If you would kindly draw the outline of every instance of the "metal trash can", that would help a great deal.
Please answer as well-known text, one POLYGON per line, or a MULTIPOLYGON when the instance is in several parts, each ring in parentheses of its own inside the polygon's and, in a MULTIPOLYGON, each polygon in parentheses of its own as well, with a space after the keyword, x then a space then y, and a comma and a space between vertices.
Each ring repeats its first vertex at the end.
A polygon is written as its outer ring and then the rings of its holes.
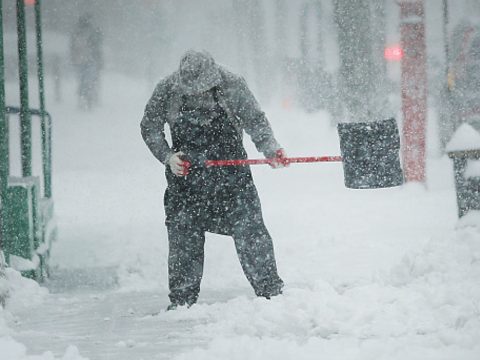
POLYGON ((476 150, 451 151, 447 155, 453 160, 455 184, 458 209, 458 216, 461 217, 471 210, 480 210, 480 176, 466 176, 466 172, 469 162, 473 160, 480 160, 480 149, 476 150))

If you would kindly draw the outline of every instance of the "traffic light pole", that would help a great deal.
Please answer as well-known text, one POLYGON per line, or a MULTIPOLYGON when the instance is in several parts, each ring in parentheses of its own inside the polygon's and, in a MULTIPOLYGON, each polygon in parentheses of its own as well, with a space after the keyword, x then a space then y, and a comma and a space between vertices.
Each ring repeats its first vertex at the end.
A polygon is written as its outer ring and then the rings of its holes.
POLYGON ((425 182, 426 132, 427 100, 426 48, 425 42, 424 5, 424 0, 402 0, 400 3, 401 39, 404 54, 401 65, 402 110, 403 114, 403 164, 406 181, 425 182))

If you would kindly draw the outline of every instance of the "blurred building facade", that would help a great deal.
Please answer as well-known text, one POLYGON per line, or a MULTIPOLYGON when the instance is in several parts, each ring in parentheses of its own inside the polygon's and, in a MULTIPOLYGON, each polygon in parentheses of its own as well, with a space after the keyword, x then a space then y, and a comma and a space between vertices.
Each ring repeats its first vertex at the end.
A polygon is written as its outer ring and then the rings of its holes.
MULTIPOLYGON (((274 92, 286 97, 297 91, 295 82, 291 79, 296 76, 298 61, 307 53, 309 63, 316 62, 328 76, 334 76, 339 67, 339 48, 337 44, 338 34, 334 16, 334 0, 328 0, 140 0, 49 0, 42 3, 47 74, 57 71, 72 72, 73 68, 68 53, 68 38, 78 17, 85 13, 93 14, 93 20, 99 27, 103 35, 105 51, 105 70, 118 72, 146 79, 150 89, 158 79, 174 70, 178 65, 179 58, 188 48, 205 49, 212 53, 217 60, 245 76, 256 94, 264 100, 268 100, 274 92)), ((444 64, 442 30, 442 8, 440 0, 425 0, 429 62, 438 68, 444 64)), ((385 29, 385 43, 399 42, 399 8, 395 1, 377 0, 386 16, 377 20, 371 25, 380 31, 385 29)), ((451 29, 473 7, 477 7, 478 0, 457 0, 450 7, 450 25, 451 29)), ((5 29, 7 34, 15 30, 15 0, 3 0, 5 12, 5 29)), ((15 43, 13 38, 6 46, 6 55, 15 54, 15 43)), ((395 69, 387 69, 387 75, 394 78, 399 77, 395 69)), ((15 71, 7 72, 7 76, 15 76, 15 71)), ((27 15, 33 18, 33 11, 27 11, 27 15)), ((327 89, 330 84, 325 80, 327 89)))

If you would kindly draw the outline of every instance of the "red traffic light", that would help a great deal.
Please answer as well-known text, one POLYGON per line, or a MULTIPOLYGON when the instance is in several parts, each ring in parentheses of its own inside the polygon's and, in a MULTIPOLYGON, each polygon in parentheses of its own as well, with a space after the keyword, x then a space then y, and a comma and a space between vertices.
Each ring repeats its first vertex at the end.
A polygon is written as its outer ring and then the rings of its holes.
POLYGON ((400 45, 393 45, 395 46, 386 47, 384 51, 384 58, 388 61, 399 61, 403 58, 404 52, 400 45))
POLYGON ((35 5, 36 0, 24 0, 24 4, 28 6, 35 5))

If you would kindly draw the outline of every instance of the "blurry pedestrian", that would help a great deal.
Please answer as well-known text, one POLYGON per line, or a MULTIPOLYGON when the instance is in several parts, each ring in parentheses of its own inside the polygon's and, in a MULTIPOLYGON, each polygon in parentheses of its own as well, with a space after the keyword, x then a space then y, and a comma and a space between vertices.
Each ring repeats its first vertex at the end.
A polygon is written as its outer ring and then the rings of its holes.
POLYGON ((92 23, 91 16, 87 14, 81 16, 78 21, 71 34, 70 48, 71 61, 77 77, 78 86, 77 91, 79 99, 79 105, 81 109, 89 110, 98 105, 99 99, 100 72, 103 67, 102 39, 102 35, 99 29, 92 23))
POLYGON ((247 155, 243 145, 243 131, 250 135, 258 150, 267 157, 277 159, 271 167, 283 167, 285 154, 275 138, 269 123, 243 79, 215 63, 210 54, 190 50, 182 57, 179 70, 168 76, 159 83, 146 106, 141 125, 143 139, 155 157, 166 166, 167 187, 164 198, 169 245, 169 256, 168 260, 170 297, 171 303, 168 309, 174 309, 180 305, 190 306, 197 301, 203 270, 205 232, 209 232, 232 236, 244 272, 257 296, 269 298, 282 293, 283 281, 278 276, 272 240, 264 224, 259 197, 248 166, 204 167, 205 159, 246 159, 247 155), (172 138, 171 147, 166 141, 164 129, 165 124, 169 125, 172 138))

